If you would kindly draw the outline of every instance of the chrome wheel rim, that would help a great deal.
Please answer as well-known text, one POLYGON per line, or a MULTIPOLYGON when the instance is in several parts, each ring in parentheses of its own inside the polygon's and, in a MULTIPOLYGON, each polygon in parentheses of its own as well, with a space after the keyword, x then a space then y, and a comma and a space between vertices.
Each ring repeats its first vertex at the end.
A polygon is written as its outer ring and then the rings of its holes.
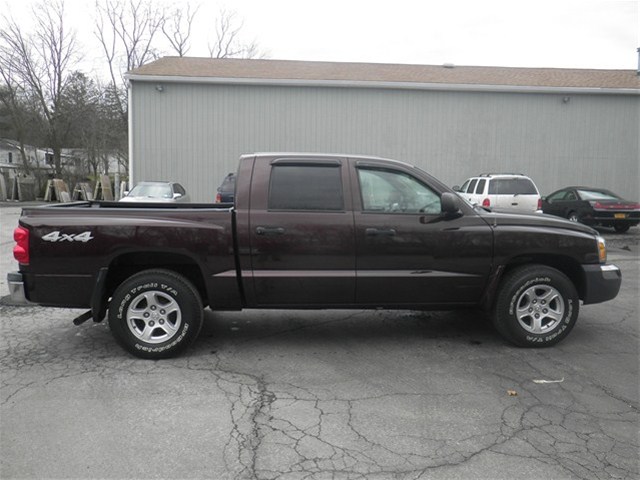
POLYGON ((568 221, 576 222, 576 223, 578 222, 578 218, 577 214, 574 213, 570 215, 568 219, 570 220, 568 221))
POLYGON ((177 334, 182 324, 182 316, 180 307, 174 298, 161 291, 149 291, 136 296, 131 302, 126 312, 127 325, 131 333, 138 339, 149 344, 159 344, 167 341, 177 334))
POLYGON ((516 315, 520 326, 528 332, 534 334, 545 334, 552 331, 559 326, 564 316, 565 310, 565 304, 561 294, 558 290, 548 285, 537 285, 529 288, 522 293, 517 301, 516 315))

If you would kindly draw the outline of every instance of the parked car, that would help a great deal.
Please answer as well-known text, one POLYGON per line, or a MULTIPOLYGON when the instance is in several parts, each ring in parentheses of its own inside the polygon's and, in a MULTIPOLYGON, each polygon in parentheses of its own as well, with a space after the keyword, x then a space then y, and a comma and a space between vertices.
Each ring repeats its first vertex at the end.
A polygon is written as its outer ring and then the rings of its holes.
POLYGON ((218 187, 215 202, 218 203, 233 203, 235 196, 235 191, 236 177, 234 173, 229 173, 225 178, 220 186, 218 187))
POLYGON ((522 174, 500 173, 487 173, 467 179, 462 187, 454 186, 454 190, 471 203, 496 210, 502 210, 535 213, 542 213, 541 206, 541 197, 538 189, 533 181, 528 177, 522 174))
POLYGON ((178 183, 173 182, 155 181, 145 181, 138 184, 119 201, 124 202, 190 202, 190 198, 183 186, 178 183))
POLYGON ((592 225, 598 225, 612 227, 619 233, 624 233, 632 226, 640 224, 640 203, 633 201, 626 200, 611 191, 602 188, 571 186, 559 190, 544 198, 542 204, 543 212, 549 214, 566 218, 572 221, 592 225))

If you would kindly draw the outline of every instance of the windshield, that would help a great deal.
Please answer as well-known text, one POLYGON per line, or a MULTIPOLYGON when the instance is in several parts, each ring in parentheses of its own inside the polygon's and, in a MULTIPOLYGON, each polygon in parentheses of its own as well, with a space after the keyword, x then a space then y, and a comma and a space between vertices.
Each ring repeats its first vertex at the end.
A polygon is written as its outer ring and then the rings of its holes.
POLYGON ((136 197, 143 197, 166 198, 172 198, 172 192, 171 187, 167 184, 138 184, 129 194, 129 196, 136 197))

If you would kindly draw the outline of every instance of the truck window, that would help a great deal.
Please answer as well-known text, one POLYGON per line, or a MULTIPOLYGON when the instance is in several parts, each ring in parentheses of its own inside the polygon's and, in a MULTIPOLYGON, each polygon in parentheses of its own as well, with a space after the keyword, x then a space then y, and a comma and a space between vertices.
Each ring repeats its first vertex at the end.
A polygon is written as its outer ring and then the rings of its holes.
POLYGON ((440 196, 413 177, 403 172, 396 171, 358 168, 363 210, 369 212, 402 213, 416 213, 439 214, 441 209, 440 196))
POLYGON ((344 210, 343 191, 341 176, 341 169, 339 165, 273 165, 271 173, 268 206, 269 210, 293 210, 338 211, 344 210))

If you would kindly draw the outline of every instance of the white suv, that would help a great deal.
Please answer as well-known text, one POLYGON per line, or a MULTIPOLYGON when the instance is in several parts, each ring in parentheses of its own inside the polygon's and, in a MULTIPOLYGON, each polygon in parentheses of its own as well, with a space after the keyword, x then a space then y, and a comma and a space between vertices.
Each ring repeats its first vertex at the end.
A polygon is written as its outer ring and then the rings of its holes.
POLYGON ((542 206, 541 197, 535 184, 529 177, 519 174, 499 173, 501 174, 483 174, 479 176, 470 178, 460 187, 453 187, 461 196, 473 204, 489 207, 495 210, 506 210, 533 213, 542 213, 542 206))

